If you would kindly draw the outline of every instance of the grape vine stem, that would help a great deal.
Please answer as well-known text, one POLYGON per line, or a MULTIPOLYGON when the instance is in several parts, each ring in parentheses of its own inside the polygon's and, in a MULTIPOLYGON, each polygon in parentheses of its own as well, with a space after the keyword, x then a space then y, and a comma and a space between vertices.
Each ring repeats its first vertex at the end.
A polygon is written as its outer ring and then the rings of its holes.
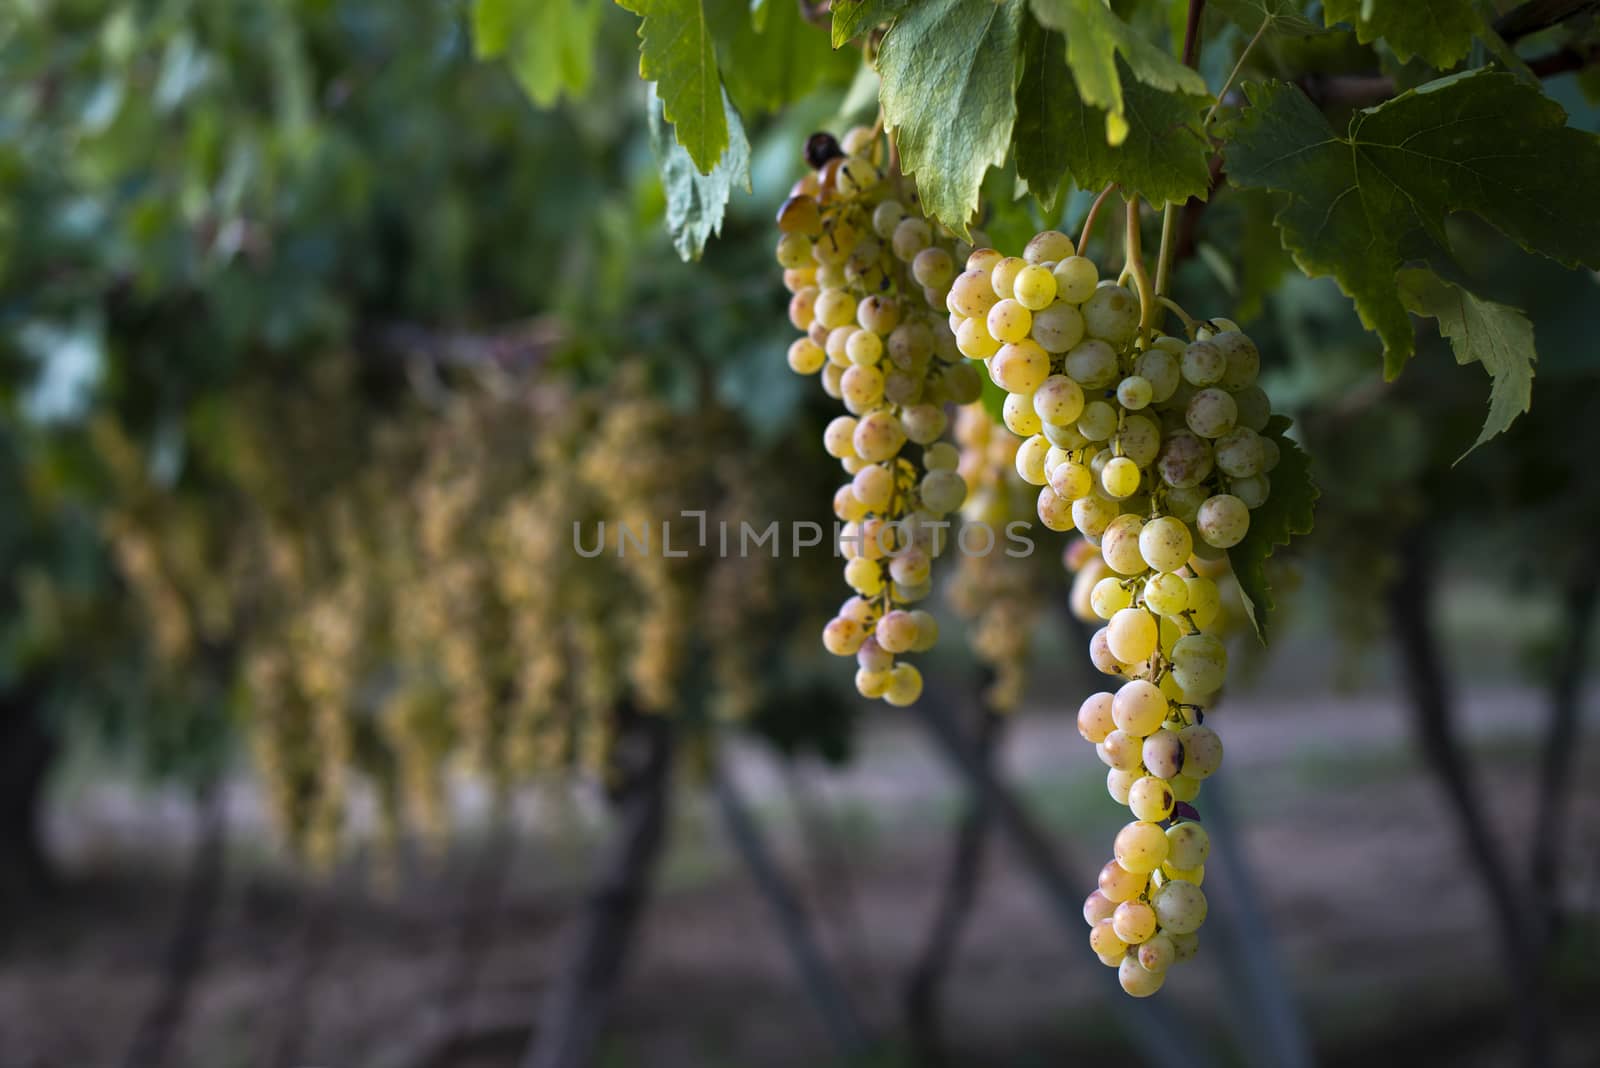
MULTIPOLYGON (((1173 250, 1173 238, 1179 205, 1169 201, 1164 207, 1160 243, 1157 256, 1155 292, 1158 296, 1167 293, 1173 250)), ((1182 54, 1183 65, 1193 68, 1197 63, 1205 0, 1189 0, 1182 54)), ((1215 103, 1202 122, 1202 134, 1207 129, 1216 109, 1215 103)), ((1261 28, 1246 50, 1247 54, 1266 27, 1266 19, 1261 28)), ((1227 89, 1226 83, 1217 96, 1218 104, 1227 89)), ((1239 68, 1237 64, 1227 83, 1237 75, 1239 68)), ((1245 55, 1240 56, 1241 66, 1245 55)))
POLYGON ((1127 262, 1126 272, 1131 273, 1139 294, 1141 314, 1140 321, 1140 335, 1147 339, 1155 319, 1158 304, 1148 271, 1143 261, 1141 242, 1139 197, 1135 196, 1127 200, 1125 249, 1127 262))
POLYGON ((1094 224, 1102 206, 1116 187, 1115 183, 1110 183, 1101 191, 1091 205, 1085 217, 1077 245, 1077 254, 1086 255, 1085 250, 1093 229, 1094 224))

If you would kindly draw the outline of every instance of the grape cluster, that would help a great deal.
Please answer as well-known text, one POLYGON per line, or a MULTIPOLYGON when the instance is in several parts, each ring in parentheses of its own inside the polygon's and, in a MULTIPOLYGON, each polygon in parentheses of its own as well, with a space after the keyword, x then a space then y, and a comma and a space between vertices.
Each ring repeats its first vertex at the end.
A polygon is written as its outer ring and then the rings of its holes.
MULTIPOLYGON (((1002 551, 961 554, 946 593, 949 604, 967 624, 970 644, 977 658, 994 673, 982 696, 986 705, 997 711, 1009 711, 1021 701, 1026 680, 1026 666, 1034 622, 1043 610, 1046 590, 1033 557, 1016 557, 1002 551)), ((958 408, 953 433, 962 453, 958 470, 972 491, 962 509, 963 519, 998 531, 1026 517, 1033 507, 1031 488, 1017 476, 1014 465, 1019 439, 997 427, 979 403, 958 408)))
POLYGON ((978 399, 982 379, 964 360, 943 311, 958 262, 971 250, 921 213, 917 195, 909 180, 877 164, 883 141, 872 129, 855 128, 840 143, 825 133, 811 137, 805 151, 813 172, 800 179, 778 213, 777 259, 784 269, 792 325, 805 333, 788 348, 788 366, 798 374, 820 374, 823 390, 846 408, 824 431, 824 446, 851 477, 834 497, 847 585, 854 591, 824 628, 823 643, 832 654, 857 657, 856 685, 861 695, 904 706, 915 701, 922 691, 921 673, 901 655, 928 650, 938 638, 935 618, 915 605, 931 592, 930 568, 947 543, 948 516, 961 507, 967 492, 954 446, 940 440, 947 428, 946 403, 966 404, 978 399), (907 443, 921 447, 919 458, 906 454, 907 443))
POLYGON ((1098 551, 1101 574, 1087 589, 1088 608, 1103 622, 1088 650, 1096 669, 1123 680, 1118 690, 1095 693, 1079 708, 1078 727, 1108 767, 1107 790, 1136 817, 1116 837, 1114 854, 1084 906, 1093 948, 1133 996, 1149 996, 1162 986, 1167 967, 1192 955, 1207 906, 1201 886, 1209 843, 1191 802, 1222 759, 1221 741, 1203 720, 1226 676, 1227 650, 1212 630, 1221 610, 1217 584, 1203 572, 1247 535, 1251 510, 1265 502, 1280 449, 1264 432, 1271 413, 1267 395, 1255 384, 1261 357, 1252 341, 1227 320, 1189 323, 1188 339, 1149 332, 1134 291, 1098 277, 1098 269, 1059 231, 1035 235, 1019 258, 976 249, 948 292, 949 324, 964 355, 984 362, 992 380, 1006 391, 1003 421, 1022 441, 1016 452, 1016 472, 1039 489, 1036 508, 1042 524, 1056 531, 1076 530, 1098 551))

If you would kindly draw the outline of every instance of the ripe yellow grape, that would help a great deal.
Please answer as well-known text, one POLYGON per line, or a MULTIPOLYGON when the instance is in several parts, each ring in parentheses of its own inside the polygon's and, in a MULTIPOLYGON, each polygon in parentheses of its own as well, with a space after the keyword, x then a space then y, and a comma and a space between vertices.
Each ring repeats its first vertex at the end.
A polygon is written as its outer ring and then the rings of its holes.
POLYGON ((1133 997, 1142 998, 1151 996, 1158 992, 1165 983, 1165 971, 1152 971, 1144 967, 1136 955, 1127 955, 1118 963, 1118 974, 1119 982, 1124 992, 1133 997))
POLYGON ((1098 284, 1098 270, 1093 261, 1081 256, 1074 255, 1061 260, 1053 270, 1058 289, 1058 295, 1061 299, 1076 305, 1081 305, 1093 295, 1098 284))
POLYGON ((1042 429, 1042 422, 1034 407, 1033 396, 1017 393, 1009 393, 1002 407, 1003 419, 1007 428, 1020 437, 1030 437, 1040 433, 1042 429))
POLYGON ((884 583, 881 565, 877 562, 858 557, 848 562, 845 568, 845 579, 848 585, 863 597, 874 597, 882 590, 884 583))
POLYGON ((1083 341, 1085 327, 1082 315, 1077 306, 1058 299, 1055 303, 1035 311, 1031 330, 1032 338, 1050 353, 1066 353, 1083 341))
POLYGON ((1015 466, 1018 473, 1029 485, 1044 486, 1047 480, 1044 469, 1045 457, 1051 447, 1047 439, 1040 435, 1034 435, 1022 443, 1016 452, 1015 466))
POLYGON ((859 667, 854 677, 857 691, 861 696, 870 699, 882 698, 887 691, 891 677, 891 671, 872 672, 859 667))
POLYGON ((1171 880, 1159 889, 1151 901, 1162 929, 1173 934, 1187 934, 1195 931, 1202 925, 1207 913, 1207 904, 1203 890, 1191 883, 1180 880, 1171 880))
POLYGON ((921 696, 923 681, 920 672, 914 665, 907 663, 897 663, 890 673, 889 684, 883 698, 890 704, 897 707, 909 706, 921 696))
POLYGON ((1141 772, 1137 769, 1129 770, 1113 768, 1107 770, 1106 780, 1108 793, 1120 804, 1128 806, 1131 787, 1141 776, 1141 772))
POLYGON ((995 382, 1010 393, 1032 394, 1042 385, 1049 372, 1049 355, 1035 342, 1027 338, 1004 345, 993 358, 992 368, 995 382))
POLYGON ((1090 595, 1090 602, 1093 613, 1101 619, 1108 620, 1119 610, 1130 606, 1133 594, 1123 585, 1121 580, 1113 576, 1107 576, 1095 584, 1090 595))
POLYGON ((1136 945, 1145 942, 1156 933, 1157 919, 1154 911, 1149 904, 1139 901, 1127 901, 1117 905, 1113 915, 1112 928, 1118 938, 1127 945, 1136 945))
POLYGON ((1115 859, 1103 866, 1098 876, 1098 889, 1108 900, 1119 904, 1136 898, 1143 893, 1148 883, 1148 874, 1133 872, 1119 864, 1115 859))
POLYGON ((1186 564, 1193 551, 1192 538, 1186 525, 1175 517, 1163 516, 1152 520, 1143 526, 1139 535, 1139 551, 1147 566, 1159 572, 1174 572, 1186 564))
POLYGON ((1203 866, 1209 855, 1209 836, 1202 825, 1193 821, 1185 821, 1167 829, 1166 833, 1169 843, 1168 862, 1179 868, 1191 869, 1203 866))
POLYGON ((807 337, 801 337, 792 342, 787 353, 787 363, 791 370, 798 374, 807 375, 818 373, 827 361, 826 352, 807 337))
POLYGON ((1040 488, 1036 503, 1036 512, 1041 522, 1050 530, 1064 533, 1074 529, 1072 514, 1072 502, 1059 496, 1049 485, 1040 488))
POLYGON ((1092 489, 1092 476, 1087 466, 1073 461, 1067 461, 1058 465, 1049 472, 1050 486, 1062 498, 1070 502, 1088 495, 1092 489))
POLYGON ((1124 684, 1113 697, 1112 716, 1116 727, 1132 735, 1142 738, 1154 734, 1165 719, 1168 711, 1168 702, 1157 686, 1143 679, 1135 679, 1124 684))
POLYGON ((1056 298, 1057 283, 1050 269, 1036 264, 1030 264, 1018 273, 1013 284, 1014 299, 1029 311, 1039 311, 1049 307, 1056 298))
POLYGON ((1116 613, 1108 624, 1107 642, 1112 653, 1120 660, 1126 663, 1136 663, 1146 660, 1156 651, 1158 638, 1157 623, 1151 614, 1140 608, 1127 608, 1116 613))
POLYGON ((1103 957, 1123 954, 1128 946, 1116 935, 1113 917, 1096 923, 1091 929, 1089 941, 1092 949, 1103 957))
POLYGON ((990 273, 990 282, 993 293, 1000 299, 1014 297, 1014 281, 1023 269, 1028 266, 1026 261, 1018 257, 1005 257, 996 263, 990 273))
POLYGON ((1125 825, 1114 840, 1113 852, 1117 864, 1131 873, 1147 874, 1156 870, 1166 858, 1169 849, 1168 842, 1161 827, 1153 822, 1137 821, 1125 825))
POLYGON ((1083 412, 1085 400, 1081 386, 1065 375, 1054 374, 1047 377, 1032 395, 1032 405, 1040 420, 1055 426, 1069 425, 1077 421, 1083 412))
POLYGON ((1102 486, 1110 497, 1121 500, 1131 496, 1139 489, 1141 474, 1137 464, 1127 457, 1116 457, 1108 462, 1101 475, 1102 486))
POLYGON ((957 345, 960 352, 971 359, 986 359, 999 351, 1001 345, 989 332, 985 318, 975 317, 963 321, 956 333, 957 345))
MULTIPOLYGON (((1170 617, 1175 616, 1187 609, 1189 602, 1189 590, 1187 584, 1182 576, 1170 572, 1151 576, 1144 588, 1144 602, 1152 610, 1163 616, 1170 617)), ((1143 539, 1141 531, 1141 552, 1143 552, 1143 539)))
POLYGON ((1163 933, 1157 933, 1150 939, 1140 945, 1137 950, 1137 957, 1141 966, 1151 972, 1164 973, 1176 960, 1176 951, 1171 937, 1163 933))
POLYGON ((1057 230, 1047 230, 1035 234, 1028 242, 1024 249, 1023 258, 1028 264, 1033 265, 1058 262, 1075 254, 1075 245, 1068 235, 1057 230))
POLYGON ((851 619, 836 616, 824 627, 823 642, 829 652, 839 656, 854 655, 864 640, 865 634, 860 624, 851 619))
POLYGON ((1153 776, 1146 776, 1134 782, 1129 789, 1127 802, 1134 816, 1140 821, 1160 822, 1172 815, 1176 799, 1169 785, 1161 779, 1153 776))
POLYGON ((986 322, 990 335, 996 340, 1003 343, 1012 343, 1021 341, 1028 336, 1032 322, 1032 315, 1028 308, 1014 299, 1007 298, 999 301, 988 312, 986 322))
POLYGON ((1077 723, 1080 734, 1084 739, 1092 743, 1101 743, 1116 726, 1112 713, 1113 694, 1103 691, 1091 695, 1081 703, 1077 717, 1077 723))
POLYGON ((1103 920, 1111 919, 1118 904, 1105 896, 1100 890, 1096 889, 1086 897, 1083 907, 1083 915, 1086 922, 1091 928, 1103 920))

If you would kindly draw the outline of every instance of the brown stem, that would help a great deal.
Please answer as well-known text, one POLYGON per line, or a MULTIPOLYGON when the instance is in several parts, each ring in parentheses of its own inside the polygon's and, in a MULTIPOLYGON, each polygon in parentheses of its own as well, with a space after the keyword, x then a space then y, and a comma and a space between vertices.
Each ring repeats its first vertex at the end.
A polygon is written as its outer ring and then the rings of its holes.
POLYGON ((1419 749, 1445 795, 1449 813, 1479 884, 1488 900, 1503 969, 1509 984, 1524 1061, 1531 1068, 1541 1068, 1549 1063, 1548 1030, 1543 1019, 1536 939, 1523 913, 1524 898, 1511 873, 1508 862, 1490 828, 1473 773, 1457 734, 1450 680, 1440 651, 1433 613, 1435 549, 1424 530, 1415 529, 1401 541, 1398 577, 1388 591, 1388 609, 1405 684, 1410 698, 1419 749))
POLYGON ((1200 33, 1205 5, 1205 0, 1189 0, 1182 54, 1182 63, 1190 68, 1195 67, 1199 48, 1200 33))
MULTIPOLYGON (((917 1055, 917 1063, 935 1065, 946 1063, 939 1017, 939 997, 977 899, 993 820, 992 806, 983 794, 974 795, 966 807, 940 890, 940 897, 925 944, 908 977, 905 998, 908 1035, 917 1055)), ((975 709, 977 718, 971 747, 974 757, 990 768, 1006 722, 1005 717, 980 700, 975 709)), ((994 675, 986 670, 979 692, 990 684, 994 675)))
POLYGON ((1087 255, 1086 248, 1095 223, 1102 206, 1116 187, 1115 183, 1110 183, 1099 193, 1086 214, 1077 245, 1077 254, 1082 255, 1087 255))
POLYGON ((625 763, 613 801, 617 821, 616 836, 602 859, 559 975, 547 994, 523 1063, 524 1068, 580 1068, 591 1063, 644 914, 667 829, 672 745, 672 726, 665 718, 623 710, 619 759, 625 763))
POLYGON ((1600 0, 1531 0, 1527 3, 1506 13, 1495 22, 1494 29, 1508 44, 1582 14, 1600 10, 1600 0))
POLYGON ((1561 927, 1560 863, 1574 759, 1579 750, 1580 701, 1600 590, 1600 571, 1593 556, 1585 553, 1579 572, 1568 587, 1563 621, 1565 638, 1552 673, 1548 722, 1543 742, 1537 779, 1539 789, 1533 826, 1530 865, 1531 883, 1544 906, 1540 911, 1541 933, 1549 946, 1561 927))
POLYGON ((197 798, 199 820, 189 872, 179 899, 171 939, 167 947, 160 988, 139 1023, 122 1062, 125 1068, 157 1068, 165 1062, 173 1040, 181 1029, 193 988, 202 968, 221 897, 225 874, 225 822, 222 792, 213 780, 200 787, 197 798))

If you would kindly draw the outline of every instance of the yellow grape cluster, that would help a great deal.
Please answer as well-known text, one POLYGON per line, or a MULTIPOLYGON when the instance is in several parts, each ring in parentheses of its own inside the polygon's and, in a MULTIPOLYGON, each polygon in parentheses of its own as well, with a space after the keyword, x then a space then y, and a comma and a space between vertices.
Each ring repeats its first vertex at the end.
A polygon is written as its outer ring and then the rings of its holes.
POLYGON ((985 363, 992 381, 1006 391, 1003 421, 1021 440, 1015 458, 1017 474, 1039 489, 1036 511, 1045 527, 1078 532, 1097 549, 1105 573, 1089 590, 1089 608, 1104 623, 1089 643, 1096 669, 1124 680, 1118 690, 1093 694, 1079 708, 1078 727, 1108 767, 1108 790, 1133 813, 1084 908, 1093 948, 1134 997, 1158 991, 1169 966, 1192 955, 1207 906, 1201 886, 1209 843, 1191 801, 1222 760, 1221 740, 1202 721, 1226 676, 1227 650, 1211 630, 1220 612, 1219 588, 1199 570, 1247 536, 1251 510, 1266 501, 1279 446, 1263 432, 1271 415, 1268 398, 1256 384, 1260 357, 1253 342, 1226 319, 1190 324, 1188 339, 1151 333, 1134 291, 1098 277, 1098 269, 1059 231, 1035 235, 1019 258, 975 249, 949 292, 950 325, 965 356, 985 363))
MULTIPOLYGON (((982 695, 986 705, 998 711, 1011 711, 1023 697, 1032 624, 1044 608, 1045 589, 1032 556, 1017 558, 1002 551, 961 554, 945 595, 952 607, 968 624, 969 640, 978 659, 992 670, 994 677, 982 695)), ((963 518, 998 531, 1032 511, 1032 494, 1014 470, 1019 439, 997 428, 979 403, 958 408, 953 432, 962 456, 957 469, 971 489, 962 511, 963 518)))
POLYGON ((148 465, 129 441, 108 441, 129 482, 108 531, 169 672, 181 681, 217 665, 222 688, 243 695, 245 730, 276 822, 296 849, 320 865, 336 856, 357 797, 370 786, 385 837, 405 828, 432 842, 449 831, 448 782, 462 775, 488 780, 496 790, 575 766, 609 778, 621 704, 657 714, 707 710, 692 723, 748 716, 764 698, 771 649, 750 636, 777 632, 778 596, 815 573, 759 552, 736 558, 714 552, 717 524, 772 511, 782 488, 731 414, 721 409, 680 410, 655 396, 639 374, 623 373, 597 389, 528 381, 454 390, 440 406, 366 415, 355 379, 239 398, 229 413, 243 466, 232 472, 236 494, 184 497, 144 484, 148 465), (650 538, 651 551, 617 551, 623 521, 650 538), (576 552, 574 523, 591 549, 603 521, 605 551, 582 559, 576 552), (703 543, 687 509, 704 509, 712 537, 703 543), (661 522, 672 522, 670 556, 662 542, 661 522))
POLYGON ((810 138, 805 154, 814 171, 799 181, 779 211, 777 255, 790 293, 789 320, 804 334, 789 347, 788 364, 797 374, 820 374, 823 389, 847 409, 824 430, 824 446, 851 477, 834 497, 847 585, 854 591, 824 628, 823 643, 832 654, 857 657, 856 685, 861 695, 901 706, 915 702, 922 690, 921 673, 901 656, 929 650, 938 638, 933 615, 912 606, 929 595, 932 562, 945 548, 949 520, 967 497, 956 448, 941 440, 947 429, 946 403, 966 404, 978 399, 982 380, 964 361, 942 312, 957 263, 969 250, 923 213, 911 182, 876 162, 882 141, 871 129, 856 128, 840 143, 825 133, 810 138), (920 458, 906 454, 907 443, 920 447, 920 458))

